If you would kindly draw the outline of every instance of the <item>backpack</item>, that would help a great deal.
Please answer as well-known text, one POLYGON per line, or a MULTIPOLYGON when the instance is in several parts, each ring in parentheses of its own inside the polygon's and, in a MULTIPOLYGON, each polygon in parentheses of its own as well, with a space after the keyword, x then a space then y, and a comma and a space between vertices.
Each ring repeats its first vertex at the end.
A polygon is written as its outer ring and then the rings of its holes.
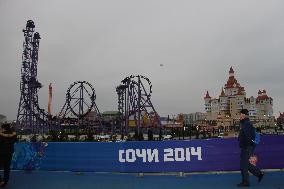
POLYGON ((260 136, 261 138, 259 131, 258 133, 255 129, 255 138, 256 139, 252 140, 254 144, 259 144, 260 142, 260 136))

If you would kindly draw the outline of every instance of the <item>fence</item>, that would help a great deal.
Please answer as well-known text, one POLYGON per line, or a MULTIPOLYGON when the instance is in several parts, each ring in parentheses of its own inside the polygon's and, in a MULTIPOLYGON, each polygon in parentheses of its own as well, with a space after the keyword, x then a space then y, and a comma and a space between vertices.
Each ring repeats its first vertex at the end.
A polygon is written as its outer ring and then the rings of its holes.
MULTIPOLYGON (((19 169, 32 170, 36 169, 43 170, 78 171, 111 172, 186 172, 213 171, 230 171, 239 170, 239 158, 240 150, 238 146, 238 142, 236 138, 228 139, 215 139, 182 141, 144 141, 122 142, 77 142, 25 143, 19 143, 15 144, 15 151, 12 163, 13 169, 19 169)), ((262 168, 267 169, 280 169, 284 168, 284 136, 262 136, 261 143, 256 147, 255 152, 258 159, 257 165, 262 168)))

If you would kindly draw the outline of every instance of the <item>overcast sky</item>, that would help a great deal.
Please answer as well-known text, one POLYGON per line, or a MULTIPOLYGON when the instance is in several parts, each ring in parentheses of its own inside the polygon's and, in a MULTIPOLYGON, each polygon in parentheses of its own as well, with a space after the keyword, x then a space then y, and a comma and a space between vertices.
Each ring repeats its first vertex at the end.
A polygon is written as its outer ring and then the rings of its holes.
POLYGON ((174 0, 5 0, 0 0, 0 60, 1 64, 0 75, 0 114, 8 115, 8 119, 16 119, 17 110, 20 97, 20 76, 23 36, 22 30, 29 19, 34 20, 37 32, 41 35, 38 70, 38 79, 44 86, 39 93, 40 106, 47 110, 48 84, 53 82, 53 113, 57 115, 65 101, 65 96, 67 88, 75 81, 87 81, 93 84, 97 96, 96 103, 101 112, 109 110, 117 110, 117 97, 115 88, 126 76, 140 74, 149 78, 153 86, 152 102, 160 115, 164 116, 181 113, 204 112, 204 103, 203 98, 207 89, 212 97, 217 97, 228 78, 229 67, 233 67, 237 79, 247 92, 247 97, 256 96, 259 89, 265 89, 270 97, 274 99, 274 113, 277 117, 280 111, 284 112, 284 89, 283 85, 284 77, 284 21, 283 0, 174 0))

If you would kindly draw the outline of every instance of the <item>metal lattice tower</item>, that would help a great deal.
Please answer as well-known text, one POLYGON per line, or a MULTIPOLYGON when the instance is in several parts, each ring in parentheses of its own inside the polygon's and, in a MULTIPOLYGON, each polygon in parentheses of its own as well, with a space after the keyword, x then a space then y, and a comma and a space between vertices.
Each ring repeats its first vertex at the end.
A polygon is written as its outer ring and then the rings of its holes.
POLYGON ((126 77, 123 81, 122 79, 122 84, 117 87, 116 91, 118 95, 118 109, 122 116, 121 118, 124 122, 122 130, 123 134, 127 134, 129 129, 129 121, 132 120, 134 121, 136 128, 139 134, 142 127, 160 127, 161 125, 160 119, 150 99, 152 91, 152 85, 150 81, 147 77, 140 75, 135 76, 131 75, 132 76, 126 77))
POLYGON ((44 110, 39 107, 38 100, 38 90, 42 87, 41 83, 37 80, 37 72, 38 56, 40 36, 38 32, 34 33, 35 26, 33 20, 28 20, 25 29, 23 29, 24 34, 24 38, 22 58, 21 76, 20 89, 21 94, 20 99, 18 110, 17 119, 17 129, 30 129, 34 133, 43 133, 47 129, 48 123, 48 114, 44 110))

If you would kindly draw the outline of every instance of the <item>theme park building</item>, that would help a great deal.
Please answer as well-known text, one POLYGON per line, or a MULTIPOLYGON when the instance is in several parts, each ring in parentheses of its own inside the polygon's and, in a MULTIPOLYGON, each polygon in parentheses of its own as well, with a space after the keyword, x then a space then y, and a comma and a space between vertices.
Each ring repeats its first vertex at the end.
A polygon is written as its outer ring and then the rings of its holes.
POLYGON ((229 77, 224 87, 222 87, 221 92, 218 98, 212 98, 207 90, 204 98, 205 104, 206 117, 206 121, 215 125, 221 127, 226 130, 230 130, 238 126, 239 122, 239 113, 241 109, 248 109, 250 118, 254 123, 256 127, 271 127, 275 126, 275 119, 273 115, 273 99, 267 95, 266 90, 258 90, 258 96, 256 97, 250 96, 252 97, 247 98, 245 89, 240 84, 235 77, 234 71, 232 66, 229 71, 229 77))

